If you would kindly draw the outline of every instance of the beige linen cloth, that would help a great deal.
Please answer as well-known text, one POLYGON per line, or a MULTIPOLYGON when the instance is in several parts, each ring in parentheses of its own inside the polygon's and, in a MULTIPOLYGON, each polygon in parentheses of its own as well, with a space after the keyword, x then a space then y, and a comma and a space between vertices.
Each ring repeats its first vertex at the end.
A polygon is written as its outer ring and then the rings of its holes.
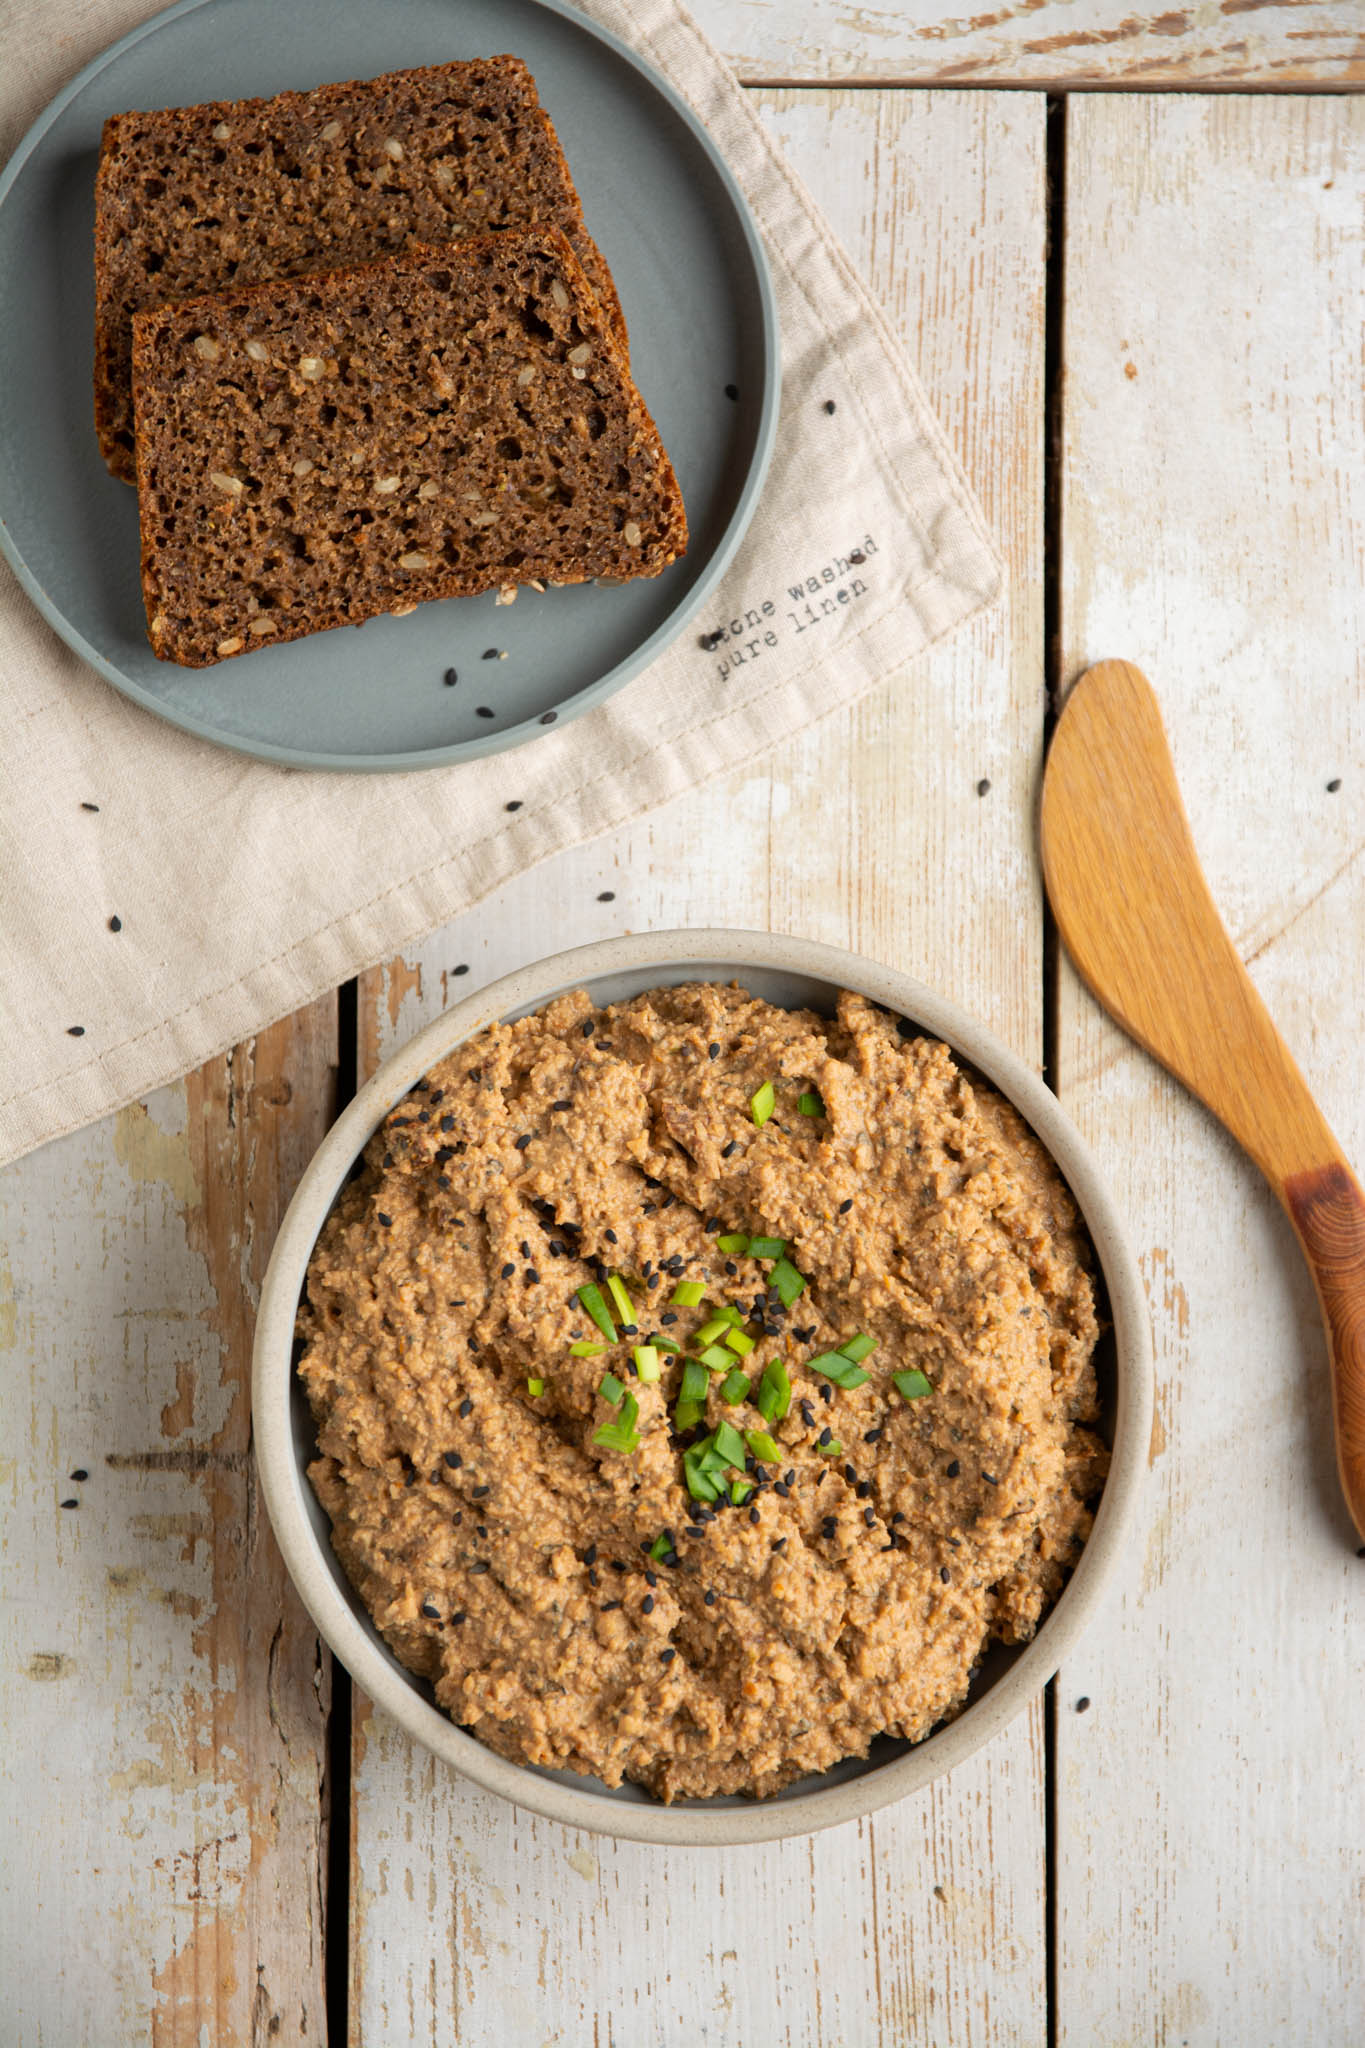
MULTIPOLYGON (((849 701, 965 620, 997 593, 1000 565, 978 509, 904 354, 804 191, 765 136, 742 88, 674 0, 590 0, 584 11, 634 46, 693 105, 742 185, 766 242, 781 313, 784 394, 776 452, 751 529, 711 604, 673 647, 605 706, 523 748, 461 767, 387 777, 302 772, 253 763, 182 734, 126 701, 65 648, 0 563, 0 888, 0 1161, 100 1117, 194 1067, 465 910, 527 865, 648 810, 849 701), (727 643, 707 652, 702 634, 763 606, 775 644, 724 674, 727 643), (832 618, 820 612, 824 569, 863 554, 838 583, 856 593, 832 618), (795 631, 808 578, 820 631, 795 631), (106 921, 120 910, 126 926, 115 938, 106 921)), ((155 9, 132 0, 12 0, 0 116, 7 150, 78 67, 155 9)))

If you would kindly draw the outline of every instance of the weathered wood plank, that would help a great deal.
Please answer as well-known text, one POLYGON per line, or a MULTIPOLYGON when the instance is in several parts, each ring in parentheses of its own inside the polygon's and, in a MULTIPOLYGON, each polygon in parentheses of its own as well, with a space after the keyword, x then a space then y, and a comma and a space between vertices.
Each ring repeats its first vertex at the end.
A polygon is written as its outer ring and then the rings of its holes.
MULTIPOLYGON (((1365 1156, 1358 1045, 1365 997, 1365 876, 1361 831, 1365 407, 1358 352, 1364 318, 1365 104, 1357 99, 1103 99, 1072 102, 1067 121, 1063 670, 1115 653, 1139 661, 1161 696, 1197 845, 1230 929, 1347 1150, 1365 1156)), ((1061 1095, 1091 1137, 1127 1211, 1150 1290, 1158 1350, 1159 1414, 1146 1512, 1121 1591, 1062 1676, 1058 1750, 1058 2037, 1063 2044, 1289 2041, 1332 2048, 1359 2038, 1365 1991, 1357 1799, 1365 1746, 1358 1706, 1365 1667, 1356 1621, 1364 1569, 1335 1486, 1323 1342, 1309 1282, 1288 1226, 1254 1171, 1199 1107, 1120 1036, 1067 974, 1062 985, 1058 1060, 1061 1095)))
MULTIPOLYGON (((365 1070, 455 995, 535 956, 617 930, 711 923, 796 930, 910 964, 985 1014, 1028 1058, 1039 1058, 1042 921, 1027 824, 1042 723, 1041 514, 1045 107, 1035 95, 763 93, 762 111, 903 331, 1010 557, 1010 594, 1003 606, 845 714, 647 819, 535 870, 362 988, 359 1035, 365 1070)), ((352 2041, 625 2043, 703 2039, 732 2048, 892 2048, 921 2037, 1018 2048, 1046 2038, 1042 1720, 1037 1710, 949 1781, 863 1825, 759 1851, 667 1854, 569 1833, 481 1795, 419 1752, 362 1701, 353 1764, 352 2041)))
POLYGON ((985 10, 958 12, 943 0, 903 0, 903 4, 875 6, 832 0, 693 0, 692 12, 746 82, 830 82, 849 79, 882 83, 1024 85, 1046 89, 1131 86, 1273 88, 1350 85, 1365 79, 1365 25, 1353 0, 1193 0, 1193 4, 1169 7, 1158 0, 1003 0, 985 10))
POLYGON ((312 1628, 293 1596, 257 1499, 250 1459, 249 1359, 253 1304, 283 1204, 332 1114, 336 1004, 329 1000, 114 1118, 28 1157, 0 1180, 0 1236, 9 1270, 0 1276, 0 1433, 6 1563, 0 1602, 0 1799, 0 1967, 7 2042, 33 2044, 150 2042, 161 2048, 283 2040, 323 2043, 321 1791, 330 1678, 312 1628))

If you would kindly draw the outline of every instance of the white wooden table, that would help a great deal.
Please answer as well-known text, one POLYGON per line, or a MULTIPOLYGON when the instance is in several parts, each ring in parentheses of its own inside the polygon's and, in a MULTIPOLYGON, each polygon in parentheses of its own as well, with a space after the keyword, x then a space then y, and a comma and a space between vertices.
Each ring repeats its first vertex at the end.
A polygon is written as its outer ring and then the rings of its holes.
MULTIPOLYGON (((1270 1195, 1209 1119, 1109 1025, 1052 955, 1031 828, 1050 694, 1100 655, 1136 658, 1159 687, 1199 846, 1232 930, 1349 1152, 1365 1160, 1359 1024, 1365 1009, 1365 382, 1365 99, 1360 0, 1211 0, 1165 12, 1119 0, 1023 0, 971 18, 826 0, 707 0, 697 8, 906 339, 1004 544, 1011 578, 1003 606, 852 711, 625 831, 538 868, 422 947, 156 1096, 23 1162, 0 1180, 0 1727, 0 2048, 439 2043, 468 2048, 977 2048, 1351 2048, 1365 2040, 1364 1567, 1333 1483, 1322 1341, 1308 1279, 1270 1195), (1101 1618, 1043 1701, 951 1779, 869 1821, 807 1841, 725 1854, 618 1847, 514 1812, 431 1764, 333 1670, 286 1585, 252 1480, 247 1382, 252 1306, 279 1212, 342 1093, 447 999, 527 959, 613 931, 691 923, 773 926, 898 961, 974 1009, 1047 1076, 1095 1146, 1125 1209, 1151 1297, 1160 1385, 1148 1488, 1128 1557, 1101 1618)), ((85 53, 52 57, 53 89, 85 53)))

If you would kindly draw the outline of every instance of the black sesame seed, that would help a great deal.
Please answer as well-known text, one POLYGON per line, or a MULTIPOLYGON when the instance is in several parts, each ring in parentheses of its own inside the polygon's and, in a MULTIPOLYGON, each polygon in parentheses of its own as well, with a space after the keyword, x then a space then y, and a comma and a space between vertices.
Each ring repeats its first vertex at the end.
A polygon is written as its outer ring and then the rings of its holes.
POLYGON ((485 1575, 491 1568, 489 1559, 475 1560, 469 1567, 470 1575, 485 1575))
POLYGON ((477 1499, 484 1498, 488 1496, 491 1491, 491 1487, 487 1484, 474 1487, 471 1491, 471 1497, 477 1499))
POLYGON ((724 388, 724 395, 733 402, 738 400, 739 396, 739 391, 737 386, 732 383, 728 383, 724 388))
POLYGON ((864 1521, 866 1526, 870 1528, 876 1525, 876 1511, 871 1507, 864 1508, 864 1521))
POLYGON ((452 1613, 449 1619, 449 1625, 453 1627, 463 1624, 466 1619, 466 1612, 462 1610, 452 1613))
POLYGON ((607 1228, 604 1233, 606 1241, 614 1245, 618 1243, 618 1235, 613 1229, 607 1228))
POLYGON ((773 1483, 773 1490, 776 1495, 785 1499, 790 1497, 790 1488, 786 1483, 778 1481, 773 1483))
POLYGON ((856 549, 850 552, 849 561, 851 565, 860 566, 864 563, 866 558, 864 552, 860 549, 856 549))
POLYGON ((670 1647, 660 1651, 660 1661, 665 1664, 671 1662, 676 1654, 676 1650, 670 1647))
MULTIPOLYGON (((1078 1713, 1083 1713, 1089 1709, 1091 1702, 1088 1696, 1082 1696, 1076 1701, 1075 1710, 1078 1713)), ((1365 1555, 1365 1550, 1360 1554, 1365 1555)))
POLYGON ((647 1594, 641 1604, 641 1612, 647 1615, 653 1613, 656 1603, 653 1594, 647 1594))
POLYGON ((460 1469, 463 1463, 461 1454, 455 1451, 448 1451, 443 1454, 444 1463, 452 1470, 460 1469))
POLYGON ((494 717, 495 713, 491 707, 483 706, 478 706, 476 709, 476 715, 481 717, 490 719, 494 717))
POLYGON ((596 1049, 603 1052, 611 1050, 610 1042, 600 1040, 596 1042, 596 1049))
POLYGON ((615 892, 611 890, 605 890, 599 893, 596 900, 603 903, 611 902, 615 900, 615 892))
MULTIPOLYGON (((646 1584, 652 1588, 657 1587, 658 1582, 656 1574, 647 1569, 645 1573, 646 1584)), ((651 1547, 647 1545, 643 1546, 647 1549, 651 1547)))
POLYGON ((999 1482, 996 1476, 989 1474, 983 1470, 981 1476, 984 1482, 993 1486, 997 1486, 999 1482))
POLYGON ((856 1497, 860 1499, 867 1499, 870 1495, 872 1490, 870 1481, 861 1481, 857 1483, 855 1490, 856 1497))
POLYGON ((708 1046, 708 1057, 713 1061, 720 1057, 721 1047, 717 1042, 711 1042, 708 1046))
POLYGON ((388 1228, 392 1227, 392 1217, 385 1212, 380 1211, 376 1211, 376 1217, 379 1224, 383 1227, 388 1228))
POLYGON ((121 918, 117 915, 112 915, 108 921, 108 928, 111 933, 117 933, 121 931, 123 927, 121 918))
POLYGON ((737 1272, 737 1265, 732 1261, 727 1261, 725 1265, 724 1270, 727 1276, 732 1277, 736 1276, 737 1272))
POLYGON ((903 1522, 906 1518, 904 1511, 895 1511, 890 1518, 893 1525, 903 1522))
POLYGON ((69 1476, 72 1481, 78 1483, 86 1481, 89 1476, 87 1469, 83 1468, 77 1468, 71 1472, 69 1476))
POLYGON ((760 1510, 755 1506, 750 1509, 749 1516, 749 1520, 751 1524, 756 1525, 760 1522, 760 1510))
POLYGON ((472 1412, 473 1404, 472 1399, 466 1397, 460 1402, 458 1410, 460 1417, 465 1418, 472 1412))
POLYGON ((87 801, 82 801, 80 807, 87 812, 99 812, 100 805, 87 801))
POLYGON ((77 1498, 69 1498, 64 1500, 60 1504, 61 1508, 66 1509, 77 1509, 79 1505, 77 1498))
POLYGON ((836 402, 832 400, 826 400, 823 405, 823 409, 826 414, 832 416, 836 411, 836 402))
POLYGON ((430 1598, 423 1600, 420 1611, 423 1616, 429 1619, 439 1619, 439 1609, 430 1598))
POLYGON ((823 1383, 818 1390, 819 1398, 827 1404, 832 1403, 833 1397, 833 1387, 828 1383, 823 1383))
POLYGON ((443 677, 443 682, 446 687, 453 687, 457 685, 458 681, 458 672, 454 667, 450 667, 445 670, 443 677))
POLYGON ((851 1209, 853 1205, 853 1198, 847 1198, 840 1204, 838 1213, 842 1215, 848 1213, 851 1209))
POLYGON ((703 1596, 705 1605, 709 1607, 714 1605, 717 1597, 714 1591, 707 1590, 703 1596))
POLYGON ((491 647, 484 650, 481 657, 484 660, 496 659, 499 658, 500 650, 495 647, 491 647))
POLYGON ((522 800, 509 800, 505 805, 505 810, 510 813, 518 811, 523 807, 522 800))
POLYGON ((941 1581, 945 1584, 951 1583, 951 1577, 950 1572, 947 1566, 942 1566, 939 1573, 941 1581))
POLYGON ((504 1263, 501 1268, 501 1277, 505 1279, 510 1277, 514 1274, 515 1268, 514 1263, 509 1261, 504 1263))
POLYGON ((871 1429, 864 1433, 863 1441, 867 1443, 874 1443, 880 1440, 883 1434, 883 1427, 879 1426, 871 1429))
POLYGON ((826 1426, 822 1431, 817 1441, 822 1447, 828 1444, 832 1441, 832 1429, 826 1426))
POLYGON ((553 724, 557 719, 557 711, 551 710, 541 715, 539 723, 546 726, 553 724))
POLYGON ((525 1152, 532 1140, 532 1134, 522 1134, 518 1139, 514 1141, 514 1149, 525 1152))
POLYGON ((454 976, 458 977, 466 975, 469 971, 469 967, 467 963, 459 963, 451 971, 454 976))
POLYGON ((729 1159, 739 1148, 738 1140, 731 1140, 723 1149, 721 1155, 722 1159, 729 1159))
POLYGON ((1327 792, 1335 794, 1341 790, 1343 780, 1339 777, 1335 777, 1327 782, 1326 787, 1327 792))
POLYGON ((526 1285, 531 1286, 539 1284, 540 1276, 537 1270, 532 1267, 527 1267, 524 1272, 523 1278, 526 1285))
POLYGON ((946 1476, 950 1479, 954 1479, 960 1475, 961 1465, 959 1459, 952 1459, 946 1467, 946 1476))
POLYGON ((855 1485, 857 1481, 857 1475, 855 1470, 851 1464, 845 1464, 843 1471, 843 1475, 847 1483, 851 1485, 855 1485))
POLYGON ((85 1027, 78 1025, 67 1027, 67 1035, 78 1037, 85 1035, 85 1027))
POLYGON ((983 797, 990 791, 991 785, 989 778, 983 777, 976 783, 976 792, 979 797, 983 797))

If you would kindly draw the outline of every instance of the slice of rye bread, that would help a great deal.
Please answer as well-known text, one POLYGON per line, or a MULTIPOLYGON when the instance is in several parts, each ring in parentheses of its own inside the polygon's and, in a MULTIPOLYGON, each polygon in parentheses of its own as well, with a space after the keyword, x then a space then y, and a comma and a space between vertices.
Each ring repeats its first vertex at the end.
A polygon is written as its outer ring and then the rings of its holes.
POLYGON ((105 461, 115 475, 134 481, 134 431, 130 384, 132 317, 139 310, 246 284, 366 263, 409 247, 441 245, 469 233, 544 222, 561 227, 575 248, 625 355, 627 331, 610 271, 587 230, 567 163, 528 69, 517 57, 501 56, 401 72, 266 98, 119 115, 106 120, 96 183, 96 323, 94 380, 96 427, 105 461))
POLYGON ((345 271, 245 288, 136 315, 133 357, 143 588, 152 647, 159 656, 191 667, 431 600, 521 584, 655 576, 685 550, 688 528, 675 474, 581 266, 561 231, 537 227, 482 237, 345 271))

